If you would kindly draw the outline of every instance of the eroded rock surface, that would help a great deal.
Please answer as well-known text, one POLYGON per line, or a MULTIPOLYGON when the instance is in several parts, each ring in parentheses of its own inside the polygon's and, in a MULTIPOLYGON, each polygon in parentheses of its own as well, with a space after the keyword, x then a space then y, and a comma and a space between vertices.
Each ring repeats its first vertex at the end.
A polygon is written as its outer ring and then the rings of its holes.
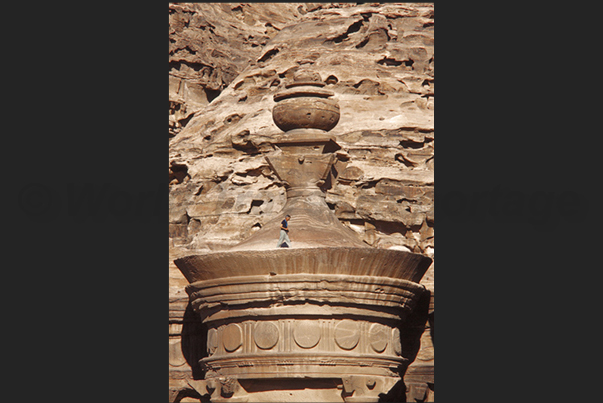
POLYGON ((295 3, 267 3, 262 5, 239 3, 169 3, 169 106, 170 110, 169 133, 171 137, 180 131, 188 122, 193 114, 203 108, 222 92, 243 69, 253 62, 269 39, 283 27, 306 13, 307 4, 295 3))

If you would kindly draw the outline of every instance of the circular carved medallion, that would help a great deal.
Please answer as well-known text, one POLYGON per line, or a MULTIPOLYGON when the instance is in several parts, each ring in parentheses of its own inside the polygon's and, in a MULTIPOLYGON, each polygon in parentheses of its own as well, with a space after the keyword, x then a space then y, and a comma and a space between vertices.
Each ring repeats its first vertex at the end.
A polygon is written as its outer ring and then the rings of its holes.
POLYGON ((311 348, 315 347, 318 343, 321 337, 321 331, 319 323, 315 321, 307 320, 303 320, 295 323, 293 329, 293 336, 295 341, 297 345, 303 348, 311 348))
POLYGON ((370 344, 374 351, 381 353, 384 351, 387 346, 390 332, 389 333, 389 328, 379 323, 375 323, 370 326, 369 333, 369 338, 370 344))
POLYGON ((210 355, 214 354, 218 346, 217 330, 215 329, 209 329, 207 337, 207 350, 210 355))
POLYGON ((351 350, 355 348, 358 343, 360 335, 360 329, 358 323, 351 320, 344 320, 335 325, 335 341, 338 346, 343 349, 347 350, 351 350))
POLYGON ((260 322, 255 325, 254 332, 254 339, 257 346, 261 349, 271 349, 277 344, 279 337, 278 327, 274 323, 268 322, 260 322))
POLYGON ((400 336, 400 332, 398 328, 394 328, 393 333, 393 345, 394 351, 397 355, 401 355, 402 351, 401 344, 400 336))
POLYGON ((222 342, 224 347, 227 352, 232 352, 238 349, 242 344, 242 332, 240 326, 236 324, 230 324, 225 327, 223 331, 222 338, 222 342))

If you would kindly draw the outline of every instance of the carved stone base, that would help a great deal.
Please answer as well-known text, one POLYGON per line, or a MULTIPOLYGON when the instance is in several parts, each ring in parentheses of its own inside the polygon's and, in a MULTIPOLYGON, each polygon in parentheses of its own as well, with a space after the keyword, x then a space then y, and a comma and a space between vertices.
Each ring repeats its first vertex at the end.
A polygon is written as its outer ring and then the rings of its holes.
POLYGON ((432 402, 434 394, 434 369, 433 365, 414 365, 409 368, 404 380, 406 384, 406 394, 407 402, 432 402))
POLYGON ((343 398, 346 403, 357 402, 378 402, 380 399, 380 395, 386 395, 392 388, 392 387, 402 381, 398 378, 392 378, 365 376, 349 376, 342 378, 344 391, 343 398))

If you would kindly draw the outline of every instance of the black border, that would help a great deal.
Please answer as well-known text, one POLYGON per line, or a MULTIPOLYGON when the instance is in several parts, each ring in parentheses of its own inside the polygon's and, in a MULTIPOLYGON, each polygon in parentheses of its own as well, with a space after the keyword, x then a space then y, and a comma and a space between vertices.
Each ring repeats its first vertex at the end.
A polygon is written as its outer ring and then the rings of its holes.
POLYGON ((5 80, 9 85, 5 121, 10 124, 4 150, 13 157, 7 167, 6 197, 11 203, 6 215, 10 218, 9 246, 4 251, 12 263, 5 265, 4 292, 5 347, 11 356, 6 356, 5 390, 13 400, 58 398, 62 401, 135 402, 167 401, 168 352, 167 243, 167 184, 168 148, 165 107, 167 92, 167 4, 110 3, 77 4, 48 3, 15 6, 7 11, 5 63, 5 80), (65 201, 72 186, 88 186, 95 195, 104 187, 113 191, 122 190, 128 196, 151 194, 153 199, 141 215, 125 209, 123 215, 106 214, 87 219, 66 212, 65 201), (30 200, 47 191, 50 208, 41 212, 30 200))
POLYGON ((594 108, 585 102, 594 86, 578 84, 592 65, 594 27, 584 19, 566 8, 547 5, 440 3, 435 6, 435 44, 437 60, 435 191, 437 271, 436 279, 438 338, 435 369, 438 401, 566 401, 594 397, 594 373, 581 363, 591 361, 598 337, 590 330, 596 296, 595 284, 589 284, 592 250, 596 250, 593 229, 596 205, 593 201, 593 175, 596 171, 594 150, 583 139, 596 128, 594 108), (524 207, 514 209, 509 199, 516 195, 524 196, 524 207), (553 197, 557 210, 546 210, 553 197), (506 205, 506 214, 495 214, 506 205))

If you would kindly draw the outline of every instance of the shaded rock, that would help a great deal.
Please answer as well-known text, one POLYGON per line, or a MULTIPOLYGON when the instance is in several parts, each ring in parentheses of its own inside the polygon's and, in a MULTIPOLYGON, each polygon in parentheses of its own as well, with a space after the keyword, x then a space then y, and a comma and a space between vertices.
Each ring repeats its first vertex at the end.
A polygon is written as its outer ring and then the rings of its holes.
POLYGON ((341 181, 357 181, 363 178, 364 174, 362 170, 358 167, 352 166, 353 167, 348 167, 339 175, 338 179, 341 181))

